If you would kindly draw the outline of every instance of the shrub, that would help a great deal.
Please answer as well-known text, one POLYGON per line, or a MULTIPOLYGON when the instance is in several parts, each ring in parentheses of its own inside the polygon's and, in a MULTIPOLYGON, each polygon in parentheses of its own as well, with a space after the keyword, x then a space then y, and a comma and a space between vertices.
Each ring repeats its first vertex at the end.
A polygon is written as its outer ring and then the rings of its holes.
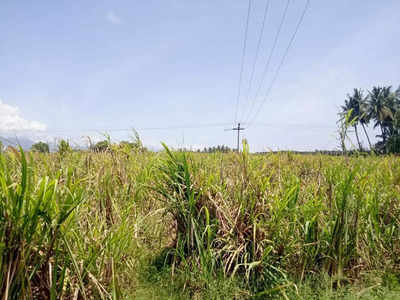
POLYGON ((45 153, 49 153, 49 145, 47 143, 41 142, 36 142, 38 143, 33 144, 31 148, 32 151, 36 152, 45 153))
POLYGON ((105 152, 110 149, 110 143, 106 140, 105 140, 97 142, 95 145, 94 144, 91 148, 92 151, 97 152, 105 152))
POLYGON ((72 151, 70 150, 72 150, 68 141, 62 140, 61 140, 58 145, 58 152, 62 155, 63 155, 67 153, 72 151))

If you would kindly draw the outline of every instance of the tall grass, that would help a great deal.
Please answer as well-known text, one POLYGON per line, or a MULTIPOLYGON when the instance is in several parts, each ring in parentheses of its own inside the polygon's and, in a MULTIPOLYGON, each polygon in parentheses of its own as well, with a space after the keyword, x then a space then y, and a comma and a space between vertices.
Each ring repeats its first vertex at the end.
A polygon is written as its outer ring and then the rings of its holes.
POLYGON ((93 299, 172 298, 287 298, 351 297, 392 295, 399 296, 400 274, 400 165, 398 157, 359 157, 303 156, 290 153, 280 154, 251 155, 246 144, 242 153, 210 154, 175 152, 167 148, 161 153, 151 153, 111 145, 108 152, 69 152, 46 154, 25 154, 21 149, 0 155, 0 292, 2 299, 93 299))
POLYGON ((50 180, 47 176, 42 178, 36 182, 33 182, 33 171, 27 161, 24 153, 21 148, 20 153, 15 152, 11 163, 21 170, 16 174, 12 174, 8 168, 6 158, 1 154, 0 159, 0 182, 1 186, 0 221, 0 233, 1 238, 0 245, 0 291, 4 299, 10 299, 39 297, 55 299, 62 294, 69 280, 66 271, 72 260, 67 253, 64 237, 68 230, 68 223, 70 216, 82 200, 82 190, 69 184, 59 188, 57 179, 50 180))

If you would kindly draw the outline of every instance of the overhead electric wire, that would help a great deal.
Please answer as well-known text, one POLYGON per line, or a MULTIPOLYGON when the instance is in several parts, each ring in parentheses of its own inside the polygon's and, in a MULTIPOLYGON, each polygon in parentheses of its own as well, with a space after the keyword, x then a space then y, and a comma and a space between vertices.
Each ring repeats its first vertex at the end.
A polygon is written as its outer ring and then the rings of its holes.
POLYGON ((279 128, 288 127, 292 127, 308 129, 336 129, 336 127, 331 125, 324 124, 308 123, 310 124, 304 123, 291 123, 285 124, 267 123, 257 122, 252 124, 254 125, 252 126, 272 127, 281 127, 279 128))
MULTIPOLYGON (((19 144, 17 132, 21 133, 26 132, 24 133, 52 134, 59 133, 62 138, 68 136, 70 140, 72 138, 70 134, 67 135, 62 133, 66 133, 77 132, 83 136, 90 136, 86 133, 91 132, 96 133, 100 135, 105 135, 109 132, 131 132, 134 130, 138 131, 165 130, 173 130, 190 129, 211 128, 231 126, 231 123, 209 123, 207 124, 190 124, 173 126, 157 127, 145 127, 137 128, 133 127, 129 128, 125 128, 93 129, 57 129, 40 131, 30 130, 14 130, 13 132, 15 135, 16 142, 13 141, 5 137, 0 135, 0 141, 2 140, 17 147, 19 144)), ((55 139, 55 134, 51 136, 55 139)), ((5 131, 4 134, 8 134, 5 131)), ((46 137, 49 138, 49 136, 46 137)))
POLYGON ((222 127, 230 125, 232 123, 212 123, 211 124, 207 124, 189 125, 179 126, 159 127, 155 127, 139 128, 136 130, 165 130, 184 129, 190 129, 205 128, 222 127))
POLYGON ((260 92, 267 74, 270 66, 271 60, 275 51, 280 34, 285 21, 289 6, 291 0, 287 0, 287 1, 281 20, 276 34, 273 43, 273 45, 269 54, 264 70, 262 74, 261 79, 253 99, 253 102, 251 102, 247 115, 243 121, 247 122, 247 120, 251 115, 260 92))
MULTIPOLYGON (((150 130, 171 130, 190 129, 219 127, 223 127, 231 125, 231 123, 212 123, 208 124, 203 124, 193 125, 179 126, 157 127, 152 127, 136 128, 135 130, 141 131, 150 130)), ((252 124, 254 126, 271 127, 285 127, 322 128, 334 128, 336 127, 324 124, 301 124, 297 123, 285 124, 267 123, 257 122, 252 124)), ((100 133, 103 132, 126 132, 131 131, 135 128, 128 128, 122 129, 71 129, 47 130, 42 133, 68 132, 78 131, 82 133, 91 131, 100 133)), ((0 139, 16 146, 18 146, 18 137, 14 131, 16 141, 11 140, 11 137, 0 136, 0 139)), ((236 140, 236 134, 233 131, 233 136, 236 140)), ((19 130, 19 132, 24 132, 24 130, 19 130)), ((55 138, 55 136, 52 137, 55 138)))
MULTIPOLYGON (((97 128, 85 129, 55 129, 45 130, 37 133, 43 132, 42 133, 72 132, 76 131, 83 132, 123 132, 135 130, 139 131, 156 130, 164 130, 187 129, 207 128, 218 127, 222 127, 231 125, 231 123, 209 123, 207 124, 191 124, 171 126, 157 127, 136 127, 132 126, 131 128, 101 128, 95 129, 97 128)), ((18 132, 36 132, 33 130, 18 130, 18 132)))
POLYGON ((236 105, 235 111, 234 124, 236 124, 237 120, 238 111, 241 93, 241 89, 243 73, 245 56, 246 52, 247 42, 248 31, 251 8, 251 6, 252 0, 248 0, 248 6, 246 22, 244 40, 242 51, 241 68, 240 66, 239 79, 238 90, 237 94, 236 105))
POLYGON ((307 0, 304 8, 300 18, 297 24, 294 32, 291 38, 278 67, 272 80, 270 85, 269 86, 265 96, 254 116, 248 124, 250 124, 246 127, 250 127, 255 120, 257 119, 258 115, 266 101, 267 101, 268 97, 273 86, 279 75, 280 70, 285 60, 293 42, 302 23, 305 15, 309 6, 310 0, 307 0))
POLYGON ((265 25, 269 8, 270 2, 270 0, 267 0, 266 3, 264 11, 262 23, 258 41, 256 51, 255 57, 252 68, 249 81, 249 85, 246 92, 245 102, 245 106, 247 102, 248 104, 250 91, 251 90, 255 71, 257 62, 258 60, 260 47, 263 39, 265 25))
MULTIPOLYGON (((80 133, 89 132, 99 132, 97 133, 106 132, 128 132, 134 130, 140 131, 165 130, 195 129, 206 128, 213 128, 229 126, 232 124, 230 123, 209 123, 207 124, 192 124, 172 126, 158 127, 139 127, 137 128, 133 127, 129 128, 125 128, 93 129, 60 129, 46 130, 39 133, 52 133, 75 132, 82 132, 80 133)), ((269 123, 257 122, 252 124, 255 126, 269 126, 267 127, 282 126, 317 127, 323 128, 324 127, 328 128, 332 127, 327 125, 321 124, 292 124, 278 125, 274 123, 269 123)), ((12 143, 9 139, 1 135, 0 138, 12 143)), ((34 132, 31 130, 18 130, 18 132, 34 132)), ((13 132, 16 134, 16 131, 13 132)))

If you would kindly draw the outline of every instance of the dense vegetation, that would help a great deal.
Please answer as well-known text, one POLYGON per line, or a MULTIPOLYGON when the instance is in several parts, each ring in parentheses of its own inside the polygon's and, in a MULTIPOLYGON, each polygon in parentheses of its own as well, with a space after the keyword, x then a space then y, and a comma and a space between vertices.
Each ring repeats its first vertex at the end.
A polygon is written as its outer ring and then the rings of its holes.
POLYGON ((234 151, 230 147, 223 145, 217 145, 219 146, 208 147, 204 147, 204 149, 200 151, 199 149, 198 152, 211 153, 219 152, 226 153, 234 151))
POLYGON ((109 144, 103 152, 85 151, 73 152, 65 145, 56 153, 23 153, 19 150, 8 151, 0 156, 0 291, 4 299, 32 298, 39 299, 112 299, 153 298, 236 299, 281 297, 295 299, 347 297, 351 298, 400 298, 400 164, 398 158, 391 156, 350 157, 317 155, 308 156, 289 153, 258 155, 250 155, 245 144, 243 153, 219 153, 207 154, 164 151, 159 153, 148 152, 128 144, 124 146, 109 144))
MULTIPOLYGON (((347 98, 340 114, 340 120, 354 127, 354 130, 359 150, 364 150, 360 141, 357 125, 361 124, 362 127, 369 144, 369 148, 381 153, 400 153, 400 85, 397 90, 393 91, 391 86, 383 87, 373 87, 371 91, 365 96, 361 89, 354 89, 353 94, 347 96, 347 98), (374 145, 371 144, 370 138, 365 128, 371 121, 373 124, 373 128, 379 128, 380 132, 377 136, 380 140, 374 145)), ((342 143, 342 148, 345 152, 344 139, 346 134, 345 130, 341 133, 342 143)))
POLYGON ((38 142, 33 144, 31 148, 32 151, 44 153, 49 153, 50 151, 49 144, 41 141, 38 142))

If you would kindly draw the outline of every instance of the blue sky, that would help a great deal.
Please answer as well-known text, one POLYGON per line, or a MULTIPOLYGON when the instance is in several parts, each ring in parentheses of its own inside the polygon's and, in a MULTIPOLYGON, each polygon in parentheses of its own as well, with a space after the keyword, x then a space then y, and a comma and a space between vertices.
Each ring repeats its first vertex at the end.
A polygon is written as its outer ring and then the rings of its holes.
MULTIPOLYGON (((245 0, 192 1, 187 0, 111 1, 19 1, 3 0, 0 4, 0 131, 5 135, 30 135, 35 138, 67 137, 74 141, 85 135, 99 135, 91 130, 138 128, 145 144, 155 147, 162 141, 174 146, 200 147, 219 144, 235 145, 233 133, 224 131, 234 119, 247 4, 245 0), (218 127, 154 130, 144 130, 150 127, 177 127, 204 124, 223 124, 218 127)), ((253 126, 243 132, 253 150, 282 149, 312 150, 336 148, 338 144, 335 131, 338 110, 346 95, 355 87, 368 89, 375 85, 392 85, 397 87, 400 83, 400 1, 344 1, 323 1, 311 0, 308 11, 272 90, 258 114, 253 126)), ((270 51, 286 2, 271 0, 255 74, 253 86, 259 86, 262 71, 270 51)), ((306 0, 292 0, 266 79, 259 95, 264 95, 293 32, 306 0)), ((266 0, 253 0, 244 68, 242 92, 248 85, 266 0)), ((249 103, 242 96, 238 112, 239 120, 244 122, 249 103)), ((124 139, 129 133, 117 131, 108 131, 115 140, 124 139)), ((257 99, 255 107, 261 103, 262 97, 257 99)))

